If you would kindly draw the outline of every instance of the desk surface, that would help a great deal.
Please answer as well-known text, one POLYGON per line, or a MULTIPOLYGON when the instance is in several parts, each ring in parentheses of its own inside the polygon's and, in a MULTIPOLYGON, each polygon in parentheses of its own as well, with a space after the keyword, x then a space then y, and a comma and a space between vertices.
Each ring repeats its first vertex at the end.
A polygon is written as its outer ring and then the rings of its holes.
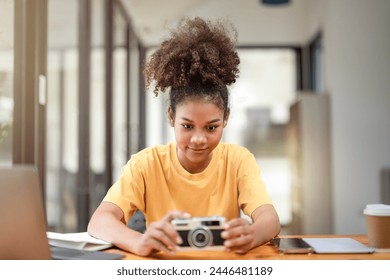
MULTIPOLYGON (((125 254, 124 260, 129 260, 205 260, 249 260, 253 259, 272 260, 339 260, 359 259, 366 260, 390 260, 390 252, 377 252, 369 254, 281 254, 272 244, 266 244, 255 248, 245 254, 238 254, 230 252, 218 251, 198 251, 178 252, 174 255, 171 255, 163 253, 157 253, 149 257, 141 257, 125 251, 115 248, 104 250, 107 252, 125 254)), ((304 236, 280 236, 283 237, 310 237, 333 238, 347 237, 355 239, 363 244, 367 245, 368 241, 366 235, 306 235, 304 236)))

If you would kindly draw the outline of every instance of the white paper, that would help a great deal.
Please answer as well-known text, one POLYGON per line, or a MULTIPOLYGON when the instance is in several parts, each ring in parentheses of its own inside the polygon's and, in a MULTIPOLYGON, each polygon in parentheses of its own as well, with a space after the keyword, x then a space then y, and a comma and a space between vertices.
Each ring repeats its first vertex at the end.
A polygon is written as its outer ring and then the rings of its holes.
POLYGON ((86 232, 70 233, 65 233, 47 232, 48 241, 50 245, 59 247, 76 249, 93 251, 102 250, 113 246, 109 243, 100 239, 95 238, 90 235, 86 232))

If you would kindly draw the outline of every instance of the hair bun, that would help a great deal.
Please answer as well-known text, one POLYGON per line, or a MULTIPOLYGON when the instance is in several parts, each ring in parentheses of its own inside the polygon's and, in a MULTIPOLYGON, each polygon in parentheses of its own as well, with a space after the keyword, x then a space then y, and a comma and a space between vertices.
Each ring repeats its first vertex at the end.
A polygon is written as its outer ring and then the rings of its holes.
POLYGON ((180 21, 176 30, 172 30, 170 38, 164 41, 152 56, 146 65, 144 71, 147 88, 153 81, 155 84, 154 92, 157 96, 158 91, 164 91, 168 88, 176 88, 192 86, 209 86, 230 85, 235 82, 239 72, 238 66, 240 62, 238 55, 235 49, 235 44, 237 37, 237 33, 233 26, 226 21, 218 20, 214 22, 204 20, 198 17, 191 19, 185 17, 180 21))

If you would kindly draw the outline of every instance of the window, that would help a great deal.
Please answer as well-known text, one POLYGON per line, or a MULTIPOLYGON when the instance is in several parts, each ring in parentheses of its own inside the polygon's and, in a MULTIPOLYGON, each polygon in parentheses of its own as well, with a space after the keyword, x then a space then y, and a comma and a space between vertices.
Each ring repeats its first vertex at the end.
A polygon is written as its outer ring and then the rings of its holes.
POLYGON ((14 2, 10 1, 0 0, 0 166, 5 165, 12 165, 13 119, 13 106, 14 102, 13 95, 13 61, 14 57, 13 46, 14 38, 13 40, 14 22, 14 2))
POLYGON ((316 92, 324 92, 324 83, 323 60, 323 55, 322 36, 320 32, 313 40, 309 45, 310 65, 310 89, 316 92))
POLYGON ((241 60, 240 69, 240 77, 231 89, 231 116, 224 134, 224 141, 238 144, 247 147, 255 156, 261 171, 262 177, 273 200, 276 209, 280 217, 282 225, 288 225, 291 221, 291 183, 289 163, 286 148, 286 125, 289 120, 289 111, 290 105, 296 97, 298 84, 297 76, 297 52, 293 49, 285 48, 269 49, 239 49, 239 55, 241 60))

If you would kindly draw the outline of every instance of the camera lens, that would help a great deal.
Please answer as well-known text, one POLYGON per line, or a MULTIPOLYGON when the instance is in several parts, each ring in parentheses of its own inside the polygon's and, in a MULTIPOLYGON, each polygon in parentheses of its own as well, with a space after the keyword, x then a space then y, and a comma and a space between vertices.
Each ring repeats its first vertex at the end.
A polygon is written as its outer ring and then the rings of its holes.
POLYGON ((201 233, 197 233, 195 237, 196 242, 202 244, 205 242, 206 238, 206 236, 204 234, 204 233, 199 232, 201 233))
POLYGON ((191 230, 188 235, 188 243, 193 247, 199 248, 203 248, 208 246, 212 244, 213 239, 213 235, 207 227, 199 227, 191 230))

